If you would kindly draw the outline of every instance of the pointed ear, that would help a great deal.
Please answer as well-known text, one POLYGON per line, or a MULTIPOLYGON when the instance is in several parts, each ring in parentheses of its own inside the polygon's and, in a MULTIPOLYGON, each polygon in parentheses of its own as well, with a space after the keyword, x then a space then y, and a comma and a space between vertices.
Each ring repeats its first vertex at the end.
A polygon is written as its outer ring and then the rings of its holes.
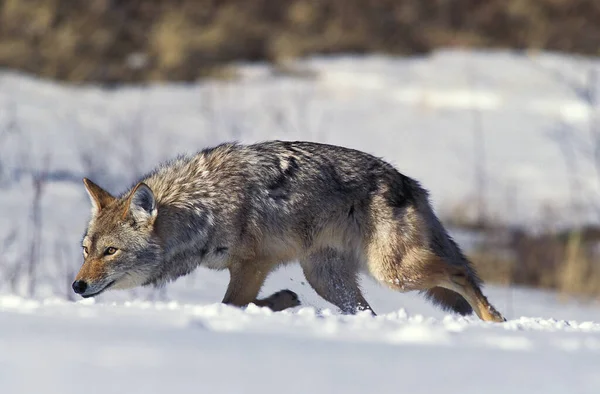
POLYGON ((97 214, 100 210, 108 205, 116 199, 106 191, 88 179, 84 177, 83 181, 92 204, 92 213, 93 215, 97 214))
POLYGON ((136 186, 131 193, 129 198, 128 211, 133 217, 136 222, 152 224, 157 215, 157 210, 155 197, 151 189, 144 183, 140 182, 136 186))

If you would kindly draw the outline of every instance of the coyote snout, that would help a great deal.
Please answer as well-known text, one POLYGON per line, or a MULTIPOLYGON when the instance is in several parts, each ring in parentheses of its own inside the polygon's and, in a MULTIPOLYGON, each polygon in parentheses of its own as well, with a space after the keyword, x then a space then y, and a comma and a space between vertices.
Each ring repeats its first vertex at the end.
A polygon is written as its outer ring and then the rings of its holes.
POLYGON ((366 273, 384 285, 398 291, 420 291, 443 308, 465 315, 474 312, 483 320, 501 322, 504 318, 488 301, 481 291, 481 282, 474 268, 447 233, 429 204, 427 191, 415 180, 400 173, 391 165, 366 153, 341 147, 305 142, 270 141, 252 145, 224 144, 189 157, 181 157, 160 167, 123 195, 115 197, 85 178, 84 182, 92 203, 92 216, 83 240, 84 263, 73 285, 73 291, 85 297, 94 296, 110 288, 119 289, 150 285, 160 285, 189 273, 200 265, 213 269, 230 271, 230 282, 223 299, 224 303, 241 306, 251 303, 279 310, 299 305, 297 294, 285 289, 263 299, 257 298, 265 279, 279 265, 292 261, 298 261, 308 282, 321 297, 348 313, 372 309, 362 294, 358 282, 358 273, 366 273))
POLYGON ((95 296, 101 293, 111 287, 116 281, 112 281, 104 285, 99 285, 95 284, 90 287, 87 282, 83 280, 75 280, 72 285, 74 292, 80 295, 85 298, 95 296))
POLYGON ((75 280, 72 285, 73 291, 77 294, 84 294, 88 286, 87 287, 87 282, 86 282, 82 280, 75 280))

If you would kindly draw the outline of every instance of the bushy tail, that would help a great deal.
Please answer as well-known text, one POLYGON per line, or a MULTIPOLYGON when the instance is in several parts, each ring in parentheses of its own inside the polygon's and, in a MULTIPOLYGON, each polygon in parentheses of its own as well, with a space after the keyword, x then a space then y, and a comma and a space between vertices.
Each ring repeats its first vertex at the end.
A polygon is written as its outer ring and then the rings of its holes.
POLYGON ((466 300, 460 294, 448 289, 440 287, 434 287, 422 292, 426 297, 428 299, 446 311, 452 311, 462 315, 468 315, 472 313, 473 309, 466 300))
MULTIPOLYGON (((461 249, 448 233, 435 213, 429 201, 428 192, 420 186, 418 182, 409 178, 404 182, 429 232, 429 251, 439 257, 446 266, 450 281, 459 280, 458 284, 474 291, 488 304, 480 289, 482 282, 472 264, 463 253, 461 249), (451 277, 456 274, 456 278, 451 277)), ((445 310, 455 312, 462 315, 467 315, 474 312, 472 307, 469 303, 461 294, 443 287, 436 286, 422 292, 428 299, 445 310)), ((479 316, 482 311, 478 311, 479 316)))

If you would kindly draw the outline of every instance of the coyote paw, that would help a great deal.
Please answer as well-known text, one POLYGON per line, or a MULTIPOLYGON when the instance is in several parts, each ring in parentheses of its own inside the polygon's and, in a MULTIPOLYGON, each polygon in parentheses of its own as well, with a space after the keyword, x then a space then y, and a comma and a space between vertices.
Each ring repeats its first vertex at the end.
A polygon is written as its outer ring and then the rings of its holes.
POLYGON ((486 320, 494 322, 505 322, 508 320, 502 316, 503 315, 490 305, 487 309, 488 315, 486 320))
POLYGON ((262 305, 268 307, 274 311, 281 311, 286 309, 295 307, 301 305, 301 303, 296 293, 290 290, 285 289, 277 292, 264 299, 260 300, 262 305))

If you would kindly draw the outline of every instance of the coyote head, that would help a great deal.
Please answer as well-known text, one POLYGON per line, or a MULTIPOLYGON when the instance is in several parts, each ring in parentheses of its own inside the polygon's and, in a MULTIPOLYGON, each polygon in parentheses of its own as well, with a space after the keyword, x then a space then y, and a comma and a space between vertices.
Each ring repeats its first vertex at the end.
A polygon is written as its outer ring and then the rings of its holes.
POLYGON ((92 216, 82 243, 84 262, 72 285, 74 291, 84 297, 95 296, 110 288, 125 289, 147 284, 159 269, 161 258, 161 249, 154 231, 154 226, 158 210, 153 192, 146 184, 140 183, 122 197, 117 199, 88 179, 83 179, 92 204, 92 216))

